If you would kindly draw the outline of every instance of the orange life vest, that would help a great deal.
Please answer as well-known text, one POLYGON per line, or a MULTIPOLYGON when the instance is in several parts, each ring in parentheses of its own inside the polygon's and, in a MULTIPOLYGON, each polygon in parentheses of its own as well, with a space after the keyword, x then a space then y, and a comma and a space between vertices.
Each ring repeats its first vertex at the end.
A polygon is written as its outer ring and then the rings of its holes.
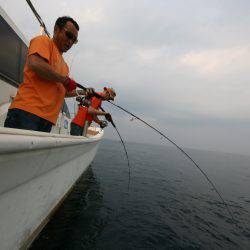
POLYGON ((86 119, 88 112, 88 108, 84 106, 79 106, 78 112, 77 113, 75 117, 72 121, 74 123, 82 127, 84 127, 86 119))

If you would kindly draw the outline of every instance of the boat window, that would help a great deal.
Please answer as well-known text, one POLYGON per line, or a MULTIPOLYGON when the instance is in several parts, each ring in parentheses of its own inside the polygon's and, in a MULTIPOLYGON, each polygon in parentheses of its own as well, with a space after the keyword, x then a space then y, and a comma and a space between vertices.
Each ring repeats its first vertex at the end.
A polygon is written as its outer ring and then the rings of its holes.
POLYGON ((0 77, 12 84, 12 85, 17 86, 22 82, 23 78, 23 69, 26 58, 27 50, 27 46, 22 40, 4 19, 1 15, 0 17, 0 32, 1 34, 0 39, 0 43, 3 47, 0 51, 0 77))

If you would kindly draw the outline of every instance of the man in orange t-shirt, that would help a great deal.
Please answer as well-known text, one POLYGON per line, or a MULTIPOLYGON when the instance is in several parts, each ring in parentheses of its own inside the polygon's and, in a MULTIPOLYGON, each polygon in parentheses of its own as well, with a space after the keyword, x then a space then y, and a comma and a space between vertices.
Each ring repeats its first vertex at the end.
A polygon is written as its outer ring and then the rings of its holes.
MULTIPOLYGON (((57 19, 54 28, 53 40, 46 36, 39 36, 32 39, 29 46, 28 53, 24 69, 24 81, 19 87, 17 94, 9 108, 4 126, 6 127, 39 131, 50 132, 52 127, 56 122, 58 116, 64 100, 65 96, 71 97, 76 96, 76 82, 68 77, 69 71, 68 67, 62 56, 62 54, 68 51, 77 41, 79 26, 71 17, 64 16, 57 19)), ((80 94, 85 94, 87 91, 79 90, 80 94)), ((89 89, 87 90, 91 92, 93 90, 89 89)))
MULTIPOLYGON (((99 95, 102 96, 102 99, 96 97, 92 97, 91 103, 91 107, 96 110, 99 110, 101 107, 102 101, 106 101, 110 100, 114 101, 114 99, 116 96, 116 94, 113 88, 104 87, 104 88, 103 92, 98 92, 99 95)), ((107 125, 108 124, 103 121, 98 119, 97 115, 104 115, 107 120, 109 121, 111 120, 111 116, 110 114, 103 111, 98 111, 101 113, 97 114, 87 114, 86 119, 87 124, 88 122, 88 127, 92 122, 93 121, 100 125, 101 128, 103 128, 107 126, 107 125)))
POLYGON ((100 106, 101 108, 102 101, 113 100, 115 100, 114 99, 116 95, 115 91, 111 88, 104 87, 104 92, 100 92, 96 93, 98 94, 103 98, 92 97, 90 100, 88 96, 84 100, 80 98, 76 99, 80 102, 78 111, 74 119, 72 120, 71 125, 71 129, 70 134, 73 135, 80 136, 86 133, 87 128, 91 123, 93 120, 103 128, 107 126, 107 122, 105 121, 99 120, 97 116, 102 115, 100 116, 105 116, 105 117, 108 121, 112 120, 112 118, 110 114, 104 111, 99 110, 100 106))
MULTIPOLYGON (((80 97, 80 96, 75 99, 79 102, 79 105, 77 113, 73 120, 72 119, 70 133, 71 135, 80 136, 85 135, 84 133, 88 126, 84 126, 86 125, 87 117, 89 114, 92 118, 94 116, 101 115, 107 117, 112 116, 108 113, 94 108, 93 107, 91 102, 93 98, 91 98, 91 96, 86 95, 85 98, 80 97)), ((107 126, 106 123, 108 122, 104 121, 101 121, 100 126, 101 127, 103 128, 107 126)), ((103 93, 98 93, 101 94, 103 93)))

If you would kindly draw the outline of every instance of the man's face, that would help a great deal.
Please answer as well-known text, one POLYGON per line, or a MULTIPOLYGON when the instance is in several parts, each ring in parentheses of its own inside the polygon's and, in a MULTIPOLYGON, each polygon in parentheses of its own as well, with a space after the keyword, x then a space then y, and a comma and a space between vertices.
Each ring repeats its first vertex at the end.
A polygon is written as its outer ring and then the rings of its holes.
POLYGON ((62 53, 66 52, 71 48, 73 44, 77 42, 78 32, 76 28, 73 24, 72 22, 68 21, 64 27, 60 29, 57 26, 55 29, 54 36, 54 40, 56 43, 58 48, 62 53))

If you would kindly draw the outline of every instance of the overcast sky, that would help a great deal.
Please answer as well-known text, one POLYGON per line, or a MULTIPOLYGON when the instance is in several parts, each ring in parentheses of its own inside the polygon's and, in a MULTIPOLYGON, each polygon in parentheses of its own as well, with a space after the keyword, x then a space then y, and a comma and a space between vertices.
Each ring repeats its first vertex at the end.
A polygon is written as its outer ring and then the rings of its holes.
MULTIPOLYGON (((41 1, 33 0, 34 4, 51 33, 57 16, 70 15, 80 24, 79 43, 65 56, 71 68, 71 75, 79 82, 90 85, 98 90, 107 84, 115 89, 117 93, 117 103, 138 115, 158 128, 181 146, 194 148, 228 152, 232 152, 250 155, 250 51, 250 0, 144 0, 73 0, 67 1, 45 0, 41 1)), ((130 122, 131 117, 107 104, 105 108, 111 111, 125 141, 133 141, 153 143, 163 143, 160 137, 137 121, 130 122)), ((28 40, 39 33, 39 27, 38 23, 24 0, 0 0, 1 6, 13 20, 28 40)), ((110 138, 116 136, 112 128, 107 128, 106 137, 110 138)))

